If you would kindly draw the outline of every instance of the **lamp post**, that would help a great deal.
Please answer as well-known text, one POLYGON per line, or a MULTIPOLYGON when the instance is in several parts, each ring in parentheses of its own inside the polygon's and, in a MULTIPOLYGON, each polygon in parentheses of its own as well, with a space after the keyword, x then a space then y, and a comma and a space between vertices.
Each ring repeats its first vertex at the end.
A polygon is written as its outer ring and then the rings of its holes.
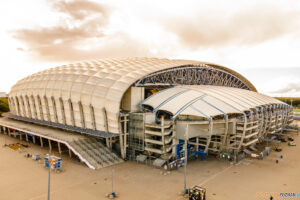
POLYGON ((188 123, 186 127, 185 138, 185 154, 184 169, 184 194, 188 193, 187 192, 186 176, 187 166, 188 149, 188 130, 189 126, 188 123))
POLYGON ((51 159, 50 161, 51 157, 51 148, 49 148, 49 153, 48 162, 49 166, 48 177, 48 198, 46 199, 50 200, 50 185, 51 171, 51 159))

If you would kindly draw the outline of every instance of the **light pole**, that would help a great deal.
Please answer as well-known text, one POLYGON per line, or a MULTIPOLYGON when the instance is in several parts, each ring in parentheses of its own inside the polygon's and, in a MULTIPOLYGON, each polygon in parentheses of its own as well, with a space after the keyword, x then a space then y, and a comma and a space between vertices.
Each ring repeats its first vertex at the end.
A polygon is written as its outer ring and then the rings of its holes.
POLYGON ((48 162, 49 166, 48 177, 48 198, 46 199, 50 200, 50 185, 51 171, 51 148, 49 148, 49 153, 48 162))
POLYGON ((186 176, 187 166, 188 149, 188 130, 189 126, 188 123, 186 127, 185 138, 185 154, 184 169, 184 194, 188 193, 187 192, 186 176))
POLYGON ((112 196, 114 193, 114 170, 112 166, 112 196))

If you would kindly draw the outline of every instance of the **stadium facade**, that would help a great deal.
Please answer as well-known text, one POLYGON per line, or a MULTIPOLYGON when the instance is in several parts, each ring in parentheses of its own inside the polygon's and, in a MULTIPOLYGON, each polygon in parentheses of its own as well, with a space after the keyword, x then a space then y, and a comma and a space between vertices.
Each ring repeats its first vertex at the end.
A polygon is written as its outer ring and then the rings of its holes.
POLYGON ((17 82, 12 88, 9 94, 9 103, 11 112, 0 122, 2 132, 13 130, 21 134, 29 130, 32 137, 37 136, 45 138, 41 133, 34 132, 39 126, 63 132, 64 138, 58 133, 46 135, 49 140, 57 141, 64 144, 93 169, 104 167, 121 161, 120 157, 124 159, 150 159, 157 163, 163 163, 173 161, 183 157, 183 148, 182 141, 187 140, 189 144, 189 155, 194 155, 199 153, 212 154, 217 154, 221 152, 239 153, 259 143, 277 133, 281 133, 292 121, 292 107, 280 101, 257 92, 256 88, 244 77, 235 71, 219 65, 204 62, 185 60, 175 60, 152 58, 131 58, 111 60, 96 60, 61 66, 43 71, 27 77, 17 82), (17 127, 25 125, 29 128, 25 130, 17 127), (73 136, 67 139, 68 134, 73 136))

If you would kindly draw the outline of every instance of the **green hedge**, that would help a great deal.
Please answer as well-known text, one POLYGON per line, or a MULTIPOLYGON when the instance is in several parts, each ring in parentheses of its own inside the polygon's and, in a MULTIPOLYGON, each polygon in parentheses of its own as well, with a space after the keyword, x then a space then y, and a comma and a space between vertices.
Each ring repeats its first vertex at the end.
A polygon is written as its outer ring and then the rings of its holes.
POLYGON ((0 98, 0 114, 4 112, 9 112, 8 99, 9 98, 0 98))
POLYGON ((293 100, 292 104, 294 108, 300 108, 300 97, 275 97, 275 98, 288 104, 291 105, 291 100, 293 100))

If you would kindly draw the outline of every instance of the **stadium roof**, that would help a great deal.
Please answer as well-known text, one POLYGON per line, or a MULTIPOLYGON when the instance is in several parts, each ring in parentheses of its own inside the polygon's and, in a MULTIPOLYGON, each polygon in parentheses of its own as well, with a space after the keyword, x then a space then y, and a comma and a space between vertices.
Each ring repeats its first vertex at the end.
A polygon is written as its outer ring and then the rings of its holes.
POLYGON ((233 114, 240 114, 263 106, 274 105, 288 105, 278 100, 259 93, 241 89, 221 86, 199 85, 201 86, 179 86, 161 91, 151 96, 142 102, 141 104, 151 106, 154 112, 159 110, 168 112, 172 114, 174 119, 180 115, 189 115, 206 118, 209 118, 220 115, 233 114))
MULTIPOLYGON (((9 95, 10 97, 29 96, 37 96, 57 99, 61 99, 66 103, 65 112, 69 113, 67 101, 70 99, 73 103, 81 102, 85 112, 87 126, 85 127, 92 129, 92 123, 89 111, 89 106, 92 105, 95 110, 96 126, 98 131, 105 131, 105 122, 102 109, 105 108, 107 113, 108 125, 109 132, 114 133, 119 133, 119 125, 118 114, 120 110, 120 103, 124 94, 129 87, 137 81, 152 73, 164 70, 178 67, 191 66, 208 68, 221 70, 233 75, 247 85, 252 91, 256 91, 255 87, 245 78, 241 75, 234 71, 222 66, 210 63, 186 60, 175 60, 152 58, 130 58, 126 59, 95 60, 60 66, 39 72, 20 80, 17 84, 13 86, 9 95)), ((74 107, 75 115, 79 115, 79 108, 74 107)), ((71 120, 68 114, 67 123, 71 120)), ((81 125, 80 121, 75 124, 81 125)), ((56 114, 60 115, 60 111, 56 114)))

